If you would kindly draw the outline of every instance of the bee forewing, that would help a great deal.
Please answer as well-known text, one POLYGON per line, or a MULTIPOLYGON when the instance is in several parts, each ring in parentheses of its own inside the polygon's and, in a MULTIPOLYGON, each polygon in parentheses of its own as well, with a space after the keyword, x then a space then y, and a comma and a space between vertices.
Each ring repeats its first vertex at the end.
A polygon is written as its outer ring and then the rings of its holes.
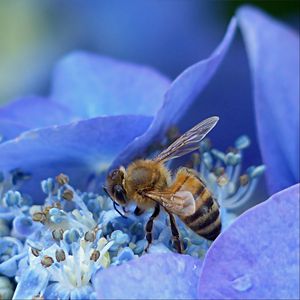
POLYGON ((174 142, 166 149, 159 154, 154 160, 159 162, 163 162, 175 158, 180 157, 193 151, 199 148, 199 144, 201 140, 205 138, 205 137, 213 128, 217 123, 219 119, 218 117, 211 117, 206 119, 195 126, 180 137, 174 142))

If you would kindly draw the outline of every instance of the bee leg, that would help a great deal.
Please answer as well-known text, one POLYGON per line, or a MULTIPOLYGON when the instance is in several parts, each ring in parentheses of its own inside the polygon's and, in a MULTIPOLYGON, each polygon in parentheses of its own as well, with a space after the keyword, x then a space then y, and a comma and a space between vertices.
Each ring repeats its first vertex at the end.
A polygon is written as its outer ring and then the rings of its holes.
POLYGON ((168 212, 170 220, 171 230, 173 238, 173 242, 176 249, 178 253, 182 254, 182 247, 181 242, 179 236, 179 232, 177 227, 175 218, 172 213, 170 213, 168 212))
POLYGON ((141 207, 136 206, 135 211, 134 209, 134 214, 137 216, 139 216, 144 213, 145 210, 140 208, 141 207))
POLYGON ((158 204, 156 204, 155 208, 153 213, 149 219, 146 225, 146 237, 148 244, 145 250, 145 252, 148 252, 148 250, 152 242, 152 236, 153 222, 155 218, 159 215, 160 209, 160 205, 158 204))

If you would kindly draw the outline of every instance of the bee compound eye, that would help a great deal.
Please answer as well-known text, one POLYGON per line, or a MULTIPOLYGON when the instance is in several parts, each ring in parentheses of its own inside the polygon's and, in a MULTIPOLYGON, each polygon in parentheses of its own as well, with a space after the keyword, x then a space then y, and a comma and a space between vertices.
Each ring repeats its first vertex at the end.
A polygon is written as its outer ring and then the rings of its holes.
POLYGON ((110 175, 110 177, 114 180, 115 180, 118 174, 118 170, 113 170, 110 175))

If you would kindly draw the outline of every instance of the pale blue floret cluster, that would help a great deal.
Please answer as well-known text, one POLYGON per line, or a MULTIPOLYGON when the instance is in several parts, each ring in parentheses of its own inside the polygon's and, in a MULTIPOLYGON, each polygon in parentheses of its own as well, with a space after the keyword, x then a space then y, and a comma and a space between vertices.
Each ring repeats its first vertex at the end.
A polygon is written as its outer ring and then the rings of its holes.
MULTIPOLYGON (((0 233, 1 237, 0 258, 0 272, 7 277, 1 279, 1 283, 12 295, 13 289, 12 282, 16 281, 15 298, 37 297, 82 299, 95 297, 92 282, 93 276, 97 271, 112 265, 118 265, 143 255, 146 244, 144 228, 151 212, 147 212, 137 218, 134 214, 128 214, 127 218, 123 218, 114 210, 112 200, 103 195, 77 191, 70 185, 66 176, 60 175, 62 179, 47 178, 41 182, 41 187, 46 197, 43 205, 32 205, 30 197, 19 193, 12 184, 15 180, 10 175, 6 180, 2 174, 1 179, 0 233), (30 291, 24 287, 31 285, 30 291)), ((252 167, 247 170, 246 175, 241 176, 242 150, 250 144, 249 140, 245 137, 241 137, 236 142, 235 148, 226 154, 211 147, 209 141, 205 140, 201 143, 199 153, 195 153, 194 157, 198 155, 201 159, 193 159, 193 167, 207 183, 214 195, 219 201, 222 208, 223 228, 237 216, 231 211, 235 208, 242 206, 250 197, 254 189, 259 176, 263 173, 264 167, 252 167)), ((154 240, 149 253, 162 253, 175 252, 172 246, 170 229, 165 214, 161 214, 155 222, 153 233, 154 240)), ((178 220, 179 227, 185 253, 198 258, 203 258, 211 243, 194 233, 178 220)))

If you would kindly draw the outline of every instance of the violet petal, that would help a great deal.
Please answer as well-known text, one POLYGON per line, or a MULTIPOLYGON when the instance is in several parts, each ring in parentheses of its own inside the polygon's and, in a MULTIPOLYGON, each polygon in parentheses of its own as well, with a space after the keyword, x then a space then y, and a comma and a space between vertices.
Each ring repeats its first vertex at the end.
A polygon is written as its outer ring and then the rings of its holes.
POLYGON ((225 231, 218 237, 209 250, 204 261, 199 283, 199 299, 299 299, 299 191, 300 185, 298 184, 276 194, 264 202, 245 212, 225 231))
POLYGON ((31 174, 31 178, 23 183, 21 191, 31 195, 35 203, 43 201, 39 182, 48 177, 54 177, 62 172, 68 174, 72 183, 78 188, 83 190, 86 189, 88 179, 91 174, 98 174, 105 170, 116 156, 119 153, 126 147, 128 143, 144 132, 152 121, 152 117, 132 116, 114 116, 110 117, 100 117, 71 123, 66 125, 50 127, 26 132, 15 139, 0 144, 0 169, 4 171, 9 171, 16 168, 31 174))
POLYGON ((245 40, 251 68, 253 80, 257 128, 260 146, 264 162, 267 167, 266 171, 270 192, 273 193, 281 190, 300 181, 299 174, 299 61, 299 35, 285 25, 268 16, 261 11, 252 7, 246 6, 238 10, 238 20, 245 40))
POLYGON ((225 36, 223 40, 210 57, 195 64, 188 68, 176 78, 166 93, 165 100, 162 106, 155 117, 154 121, 146 132, 140 137, 134 140, 121 154, 114 162, 113 165, 118 165, 132 160, 137 153, 141 155, 145 152, 146 148, 155 140, 161 138, 169 127, 176 124, 181 118, 195 99, 198 94, 203 90, 218 68, 224 57, 231 43, 235 33, 236 27, 236 20, 232 19, 229 25, 225 36))
POLYGON ((188 255, 182 255, 171 253, 169 254, 149 254, 126 263, 120 266, 113 266, 107 269, 99 271, 96 275, 94 282, 97 298, 102 299, 196 299, 197 293, 197 285, 201 261, 188 255))

